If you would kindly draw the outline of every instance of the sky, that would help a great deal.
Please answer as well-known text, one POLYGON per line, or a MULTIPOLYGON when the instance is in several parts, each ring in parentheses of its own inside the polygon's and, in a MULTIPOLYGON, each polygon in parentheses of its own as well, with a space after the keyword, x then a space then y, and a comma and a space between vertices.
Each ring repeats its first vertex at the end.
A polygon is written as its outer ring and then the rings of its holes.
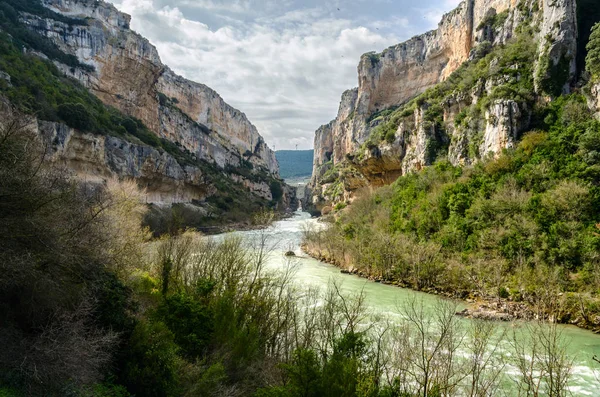
POLYGON ((357 66, 361 55, 370 51, 380 51, 436 27, 443 14, 457 7, 458 0, 187 0, 111 0, 118 9, 132 15, 131 28, 149 39, 157 48, 163 62, 177 73, 191 80, 205 84, 217 91, 226 102, 245 113, 272 149, 309 149, 313 147, 314 130, 335 118, 342 92, 358 85, 357 66))

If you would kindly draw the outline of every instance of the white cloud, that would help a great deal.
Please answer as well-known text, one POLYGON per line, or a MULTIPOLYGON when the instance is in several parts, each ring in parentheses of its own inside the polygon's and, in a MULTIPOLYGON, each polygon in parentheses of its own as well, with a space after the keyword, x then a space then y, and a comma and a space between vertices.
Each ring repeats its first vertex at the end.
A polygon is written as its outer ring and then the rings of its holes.
POLYGON ((311 148, 314 130, 335 117, 341 93, 345 90, 357 85, 356 69, 360 55, 369 51, 383 49, 400 41, 399 32, 405 39, 415 32, 406 16, 389 15, 359 22, 341 14, 336 7, 324 7, 320 2, 310 6, 290 8, 290 2, 263 1, 259 11, 251 0, 222 1, 212 0, 120 0, 116 5, 125 12, 132 14, 132 27, 156 45, 164 63, 187 78, 206 84, 220 93, 227 102, 244 112, 257 127, 270 146, 279 149, 294 148, 297 143, 300 148, 311 148), (218 12, 222 11, 220 27, 190 14, 189 7, 218 12), (169 1, 169 6, 158 1, 169 1))

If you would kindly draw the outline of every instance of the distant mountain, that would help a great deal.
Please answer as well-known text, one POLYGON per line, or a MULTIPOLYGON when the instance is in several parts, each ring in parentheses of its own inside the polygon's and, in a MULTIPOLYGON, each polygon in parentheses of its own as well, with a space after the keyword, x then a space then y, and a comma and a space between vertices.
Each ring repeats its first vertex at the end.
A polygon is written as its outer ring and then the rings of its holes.
POLYGON ((279 163, 279 170, 280 176, 284 179, 303 177, 310 177, 312 173, 314 150, 281 150, 276 152, 276 157, 279 163))

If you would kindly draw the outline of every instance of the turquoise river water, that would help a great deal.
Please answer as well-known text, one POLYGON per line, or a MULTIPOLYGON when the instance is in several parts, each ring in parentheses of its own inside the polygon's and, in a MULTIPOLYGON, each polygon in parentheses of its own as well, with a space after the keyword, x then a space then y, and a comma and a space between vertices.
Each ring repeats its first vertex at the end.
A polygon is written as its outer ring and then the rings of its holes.
MULTIPOLYGON (((366 296, 366 302, 370 311, 393 318, 398 315, 398 308, 414 291, 369 281, 354 275, 341 274, 338 268, 306 256, 300 249, 303 225, 308 222, 318 222, 307 213, 299 211, 292 217, 275 223, 270 227, 266 231, 276 243, 276 247, 269 259, 268 266, 274 269, 283 266, 285 251, 293 250, 297 255, 293 260, 297 262, 295 279, 300 286, 317 286, 325 289, 332 279, 342 282, 342 290, 352 294, 364 289, 366 296)), ((600 336, 588 331, 572 326, 563 326, 562 331, 564 337, 568 342, 568 352, 574 360, 573 377, 570 388, 573 396, 600 396, 600 365, 593 360, 594 355, 600 356, 600 336)), ((423 299, 426 305, 434 305, 440 297, 428 294, 419 294, 423 299)), ((250 239, 257 236, 259 232, 255 231, 240 231, 232 233, 250 239)), ((511 327, 509 323, 498 322, 498 327, 511 327)))

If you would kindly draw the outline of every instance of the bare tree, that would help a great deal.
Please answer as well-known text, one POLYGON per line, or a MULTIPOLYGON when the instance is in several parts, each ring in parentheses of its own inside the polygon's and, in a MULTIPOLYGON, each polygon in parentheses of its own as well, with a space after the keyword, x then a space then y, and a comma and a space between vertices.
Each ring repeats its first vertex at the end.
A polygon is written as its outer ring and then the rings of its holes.
POLYGON ((468 331, 469 337, 467 347, 468 356, 467 359, 468 379, 467 392, 469 397, 480 397, 493 396, 497 395, 506 365, 503 355, 500 349, 500 344, 505 338, 507 331, 503 327, 498 333, 498 327, 494 322, 479 320, 473 320, 469 327, 468 331))
POLYGON ((532 324, 525 324, 522 328, 514 330, 511 340, 512 353, 513 357, 512 363, 517 369, 518 375, 514 380, 519 396, 536 397, 543 395, 554 397, 568 396, 568 383, 571 377, 573 361, 567 354, 566 343, 562 335, 562 331, 557 324, 534 323, 532 324))
POLYGON ((407 354, 406 358, 410 363, 408 370, 413 382, 418 384, 417 394, 426 397, 435 391, 445 396, 453 395, 456 391, 465 374, 460 372, 457 352, 466 336, 455 315, 457 306, 455 302, 440 299, 433 310, 427 310, 423 299, 413 295, 400 310, 401 314, 406 318, 410 331, 409 345, 412 354, 407 354))

